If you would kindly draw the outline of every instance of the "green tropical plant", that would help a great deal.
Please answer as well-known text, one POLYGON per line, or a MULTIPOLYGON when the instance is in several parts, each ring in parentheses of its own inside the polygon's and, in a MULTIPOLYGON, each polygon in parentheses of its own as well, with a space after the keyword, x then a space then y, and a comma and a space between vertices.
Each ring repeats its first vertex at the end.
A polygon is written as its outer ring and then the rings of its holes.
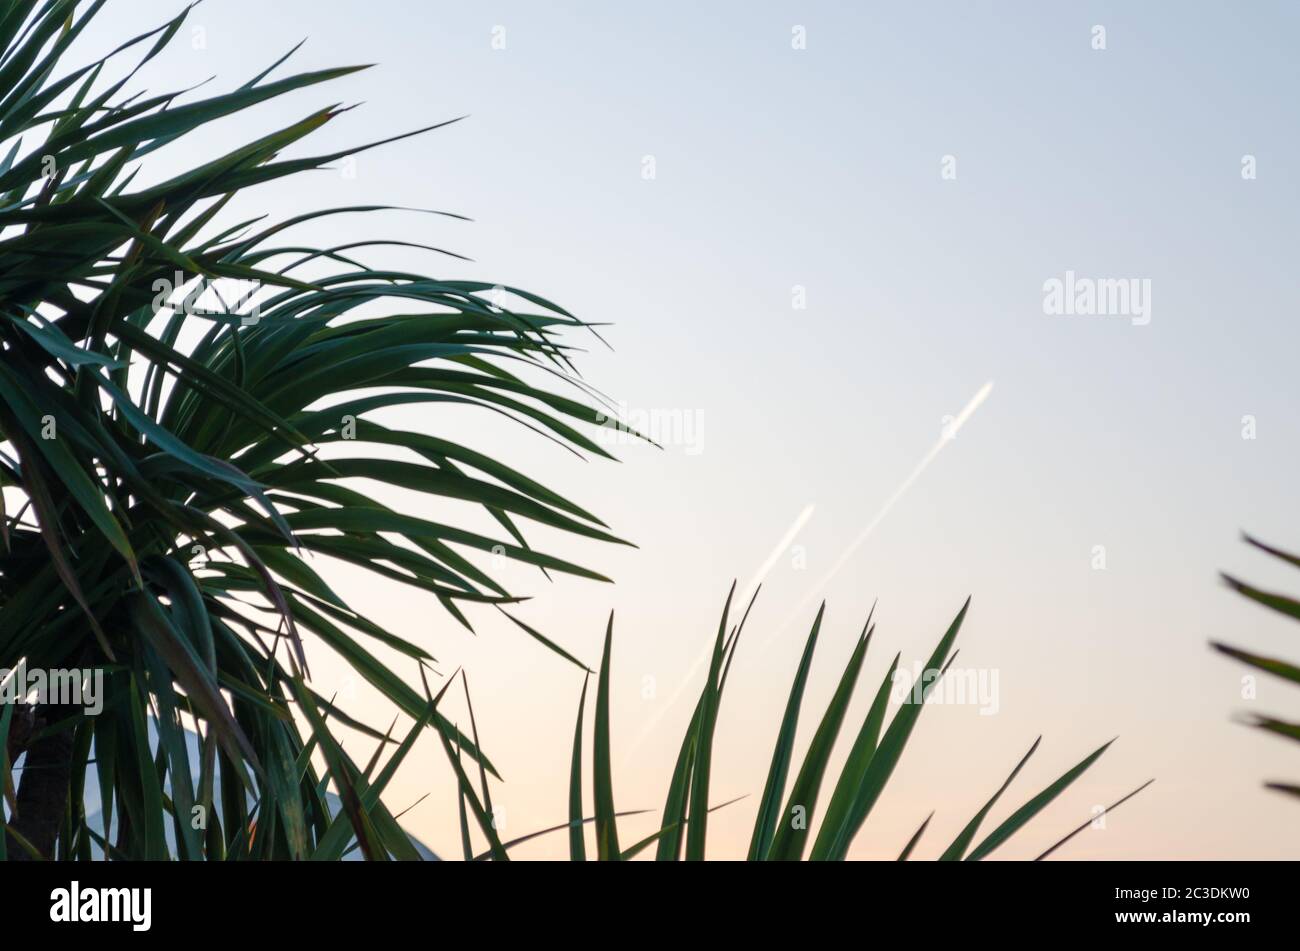
MULTIPOLYGON (((825 610, 824 602, 815 618, 793 681, 756 815, 748 853, 748 860, 843 860, 890 779, 929 696, 956 656, 953 646, 970 605, 968 598, 929 658, 918 683, 888 719, 892 687, 900 656, 896 654, 883 676, 824 807, 819 807, 834 747, 854 695, 875 628, 869 615, 830 701, 813 734, 792 785, 789 778, 804 693, 825 610)), ((708 674, 680 748, 665 797, 659 831, 627 846, 620 843, 617 819, 645 811, 618 812, 614 805, 609 710, 613 614, 607 626, 595 702, 591 773, 594 815, 586 815, 583 802, 583 720, 588 685, 584 679, 570 761, 569 822, 502 843, 489 818, 491 811, 486 774, 481 776, 482 800, 462 769, 459 774, 462 837, 466 858, 500 857, 515 846, 543 835, 568 829, 572 860, 587 859, 585 827, 592 823, 598 860, 629 860, 654 846, 657 861, 704 860, 709 814, 738 800, 710 806, 710 773, 721 698, 753 598, 738 623, 729 628, 734 584, 715 637, 708 674), (487 853, 473 854, 466 801, 491 847, 487 853)), ((1103 744, 1022 805, 976 843, 976 837, 985 819, 1039 746, 1039 736, 1000 786, 939 856, 940 860, 981 860, 995 851, 1081 776, 1115 741, 1103 744)), ((1096 821, 1096 814, 1038 854, 1043 860, 1096 821)), ((908 860, 933 816, 932 812, 903 847, 898 860, 908 860)), ((1104 809, 1106 814, 1151 785, 1150 779, 1104 809)))
MULTIPOLYGON (((106 696, 98 717, 72 707, 4 707, 0 722, 0 768, 10 815, 0 857, 115 858, 328 858, 343 854, 352 838, 368 858, 417 856, 379 794, 420 730, 431 729, 490 773, 492 764, 418 691, 370 651, 374 644, 396 651, 422 673, 435 661, 429 650, 387 631, 341 599, 304 556, 318 555, 359 566, 432 595, 462 625, 472 604, 504 611, 517 599, 474 560, 487 551, 550 571, 603 580, 601 575, 531 548, 520 523, 535 523, 602 542, 618 541, 594 515, 497 459, 433 434, 386 427, 374 417, 391 406, 501 414, 579 454, 608 455, 580 426, 608 424, 607 404, 576 376, 563 335, 588 325, 540 296, 507 287, 505 302, 486 296, 496 285, 368 267, 357 256, 398 242, 369 239, 318 249, 285 233, 330 215, 383 212, 379 205, 318 209, 281 221, 227 221, 223 211, 243 190, 320 169, 383 142, 297 158, 283 155, 348 108, 329 105, 156 184, 136 185, 142 160, 215 121, 365 68, 347 67, 272 78, 291 52, 232 91, 202 99, 187 90, 128 95, 127 85, 178 33, 190 9, 103 57, 62 72, 62 62, 106 0, 11 0, 0 15, 0 486, 0 667, 103 670, 106 696), (336 653, 416 726, 401 744, 348 714, 310 687, 305 639, 336 653), (393 510, 365 491, 369 482, 483 507, 501 529, 489 535, 393 510), (334 725, 361 731, 395 752, 384 764, 357 765, 341 748, 334 725), (102 833, 88 824, 82 791, 93 767, 101 792, 102 833), (202 762, 192 770, 185 752, 185 728, 202 734, 202 762), (324 792, 331 781, 342 799, 342 814, 332 816, 324 792)), ((572 661, 559 646, 520 622, 521 629, 572 661)))
MULTIPOLYGON (((1211 643, 1212 647, 1222 653, 1255 668, 1293 683, 1300 684, 1300 667, 1283 660, 1256 654, 1217 641, 1211 643)), ((1262 590, 1224 573, 1221 578, 1236 592, 1257 603, 1291 618, 1300 620, 1300 601, 1286 595, 1262 590)), ((1300 724, 1266 715, 1251 714, 1246 720, 1249 725, 1275 735, 1300 742, 1300 724)), ((1243 539, 1255 548, 1296 567, 1300 567, 1300 557, 1268 545, 1246 534, 1243 539)), ((1300 797, 1300 783, 1293 782, 1271 781, 1265 783, 1266 788, 1300 797)))

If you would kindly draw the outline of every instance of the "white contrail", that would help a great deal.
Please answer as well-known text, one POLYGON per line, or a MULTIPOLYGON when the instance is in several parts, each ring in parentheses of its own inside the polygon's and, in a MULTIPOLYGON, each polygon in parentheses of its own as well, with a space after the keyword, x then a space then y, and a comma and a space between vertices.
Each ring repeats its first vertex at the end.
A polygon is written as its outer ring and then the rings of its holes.
MULTIPOLYGON (((762 581, 812 517, 815 507, 811 502, 800 513, 746 586, 732 602, 733 610, 743 611, 762 581)), ((665 713, 675 706, 684 691, 692 682, 696 674, 712 656, 713 644, 708 642, 667 703, 660 704, 658 710, 646 724, 637 740, 629 749, 629 755, 643 742, 665 713)))
MULTIPOLYGON (((987 381, 945 429, 940 437, 870 521, 851 542, 829 570, 809 591, 760 647, 762 653, 781 634, 817 594, 824 589, 858 550, 877 526, 991 393, 994 381, 987 381)), ((738 599, 733 600, 733 606, 743 611, 754 591, 811 517, 814 507, 810 504, 800 514, 738 599)), ((668 710, 672 709, 705 661, 712 656, 711 642, 698 658, 669 701, 660 705, 657 712, 646 724, 636 742, 628 748, 628 758, 637 749, 668 710)))
POLYGON ((735 603, 742 606, 748 605, 750 599, 768 573, 811 518, 816 507, 810 503, 805 507, 744 589, 735 603))
POLYGON ((943 449, 953 438, 974 412, 989 397, 994 385, 992 380, 987 381, 946 428, 938 440, 884 504, 874 517, 852 541, 828 571, 790 612, 780 626, 776 628, 761 648, 766 649, 808 605, 819 592, 823 592, 830 582, 857 551, 876 527, 943 449))

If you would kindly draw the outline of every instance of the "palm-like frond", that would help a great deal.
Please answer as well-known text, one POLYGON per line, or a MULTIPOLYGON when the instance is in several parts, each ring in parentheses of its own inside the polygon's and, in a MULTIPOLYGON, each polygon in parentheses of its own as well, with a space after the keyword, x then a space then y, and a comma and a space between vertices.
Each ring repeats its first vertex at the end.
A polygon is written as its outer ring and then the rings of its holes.
MULTIPOLYGON (((1295 684, 1300 684, 1300 666, 1282 659, 1255 654, 1220 642, 1212 642, 1212 646, 1220 652, 1252 667, 1295 684)), ((1293 619, 1300 620, 1300 601, 1286 594, 1265 591, 1226 574, 1222 578, 1233 590, 1256 603, 1293 619)), ((1269 733, 1295 741, 1300 741, 1300 723, 1265 715, 1252 715, 1248 721, 1250 725, 1269 733)), ((1254 547, 1294 567, 1300 567, 1300 557, 1264 543, 1250 536, 1245 536, 1245 541, 1254 547)), ((1300 785, 1291 782, 1273 781, 1265 784, 1268 788, 1291 795, 1300 796, 1300 785)))
MULTIPOLYGON (((346 110, 332 105, 148 188, 133 185, 143 159, 215 120, 350 74, 357 66, 272 78, 283 59, 235 90, 203 99, 182 91, 127 96, 127 82, 178 32, 189 10, 100 59, 61 74, 66 53, 105 0, 14 0, 0 16, 0 483, 11 493, 0 515, 0 667, 99 668, 108 671, 106 709, 97 718, 51 709, 46 734, 70 731, 75 758, 68 783, 78 790, 93 757, 103 795, 104 847, 114 857, 163 857, 169 825, 180 857, 305 857, 339 852, 343 822, 369 857, 410 857, 413 850, 377 796, 384 783, 354 764, 331 733, 330 720, 386 738, 311 691, 304 637, 331 648, 408 717, 485 763, 476 746, 366 646, 394 648, 420 670, 435 661, 428 648, 388 632, 339 597, 310 564, 313 554, 349 563, 430 594, 465 626, 472 605, 505 607, 518 599, 486 571, 476 553, 495 553, 554 572, 601 579, 599 574, 530 547, 522 529, 530 522, 604 542, 618 541, 596 516, 502 462, 453 440, 383 425, 375 416, 399 406, 503 415, 577 453, 607 454, 581 427, 607 422, 607 411, 574 374, 565 335, 586 325, 544 297, 505 287, 508 303, 487 297, 495 285, 364 266, 364 242, 321 249, 286 240, 286 230, 326 216, 378 212, 377 206, 320 209, 285 221, 225 222, 222 211, 239 191, 327 165, 376 144, 293 159, 282 154, 346 110), (501 531, 486 533, 390 508, 365 491, 367 481, 483 507, 501 531), (180 728, 197 721, 205 736, 198 774, 186 764, 180 728), (328 779, 344 799, 344 817, 332 818, 322 797, 328 779), (317 775, 312 754, 323 754, 329 775, 317 775)), ((59 835, 59 857, 86 857, 95 834, 74 806, 59 835)))
MULTIPOLYGON (((897 765, 923 707, 955 656, 953 646, 970 604, 969 598, 933 651, 918 682, 886 722, 898 656, 889 665, 824 806, 820 790, 829 777, 831 755, 856 688, 875 628, 869 616, 824 714, 811 739, 793 784, 788 782, 805 687, 824 614, 824 604, 815 619, 790 691, 748 850, 749 860, 844 860, 897 765)), ((710 806, 710 774, 716 717, 749 610, 736 625, 730 627, 731 599, 729 595, 715 640, 709 673, 681 746, 669 784, 659 830, 629 848, 618 849, 617 818, 635 814, 615 810, 610 770, 609 675, 613 627, 611 614, 599 676, 593 736, 594 816, 582 817, 582 718, 586 695, 585 682, 572 755, 569 822, 505 844, 506 848, 549 832, 569 829, 571 859, 586 859, 583 827, 594 822, 600 860, 629 859, 654 843, 658 861, 705 859, 708 815, 738 800, 710 806)), ((1027 801, 977 843, 976 836, 991 810, 1039 746, 1040 737, 1012 770, 1007 779, 939 856, 940 860, 980 860, 991 854, 1045 809, 1101 757, 1113 740, 1096 749, 1027 801)), ((1100 818, 1095 815, 1044 850, 1038 858, 1045 858, 1100 818)), ((930 814, 904 847, 900 859, 909 858, 934 814, 930 814)), ((1149 780, 1101 812, 1111 811, 1151 784, 1149 780)))

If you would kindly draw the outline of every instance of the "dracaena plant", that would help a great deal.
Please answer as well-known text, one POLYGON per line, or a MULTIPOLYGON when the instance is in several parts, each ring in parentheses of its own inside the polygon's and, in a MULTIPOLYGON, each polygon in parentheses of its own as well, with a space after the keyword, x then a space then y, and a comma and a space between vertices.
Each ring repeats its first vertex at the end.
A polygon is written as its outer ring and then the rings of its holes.
MULTIPOLYGON (((1294 684, 1300 684, 1300 666, 1282 659, 1251 652, 1219 642, 1211 642, 1214 648, 1224 654, 1257 669, 1294 684)), ((1293 619, 1300 620, 1300 601, 1286 594, 1263 590, 1224 573, 1223 579, 1236 592, 1257 603, 1293 619)), ((1253 714, 1247 720, 1248 725, 1293 741, 1300 741, 1300 723, 1271 715, 1253 714)), ((1300 567, 1300 557, 1262 542, 1250 536, 1245 536, 1247 543, 1293 567, 1300 567)), ((1276 780, 1264 783, 1267 788, 1300 798, 1300 782, 1276 780)))
MULTIPOLYGON (((887 667, 833 785, 828 785, 833 753, 857 689, 875 629, 870 615, 856 641, 835 690, 808 743, 798 771, 790 782, 804 694, 823 620, 825 603, 815 617, 796 671, 775 741, 765 786, 758 801, 747 856, 750 861, 844 860, 886 787, 928 699, 956 656, 954 645, 970 604, 968 598, 928 659, 921 677, 889 716, 899 654, 887 667)), ((538 837, 567 830, 571 860, 588 859, 588 830, 593 833, 595 858, 608 861, 628 860, 651 850, 658 861, 706 859, 709 814, 739 802, 737 798, 710 805, 712 760, 721 700, 754 598, 734 626, 730 621, 734 584, 717 630, 707 676, 679 750, 664 799, 658 831, 631 844, 619 838, 618 819, 646 812, 615 810, 609 706, 614 615, 608 621, 597 684, 592 735, 590 815, 584 807, 584 717, 588 681, 583 682, 570 763, 569 821, 503 843, 492 820, 488 777, 480 771, 479 791, 463 769, 458 768, 462 841, 466 859, 505 858, 511 849, 538 837), (476 855, 471 841, 471 815, 489 849, 476 855)), ((982 824, 1040 745, 1040 736, 1011 770, 1005 781, 936 857, 942 861, 981 860, 1000 848, 1088 770, 1115 741, 1103 744, 1026 801, 995 828, 977 839, 982 824)), ((1150 779, 1036 853, 1037 861, 1045 858, 1151 784, 1150 779)), ((898 860, 911 858, 933 816, 932 812, 902 847, 898 860)))
POLYGON ((489 300, 493 284, 375 268, 362 261, 396 242, 377 240, 316 248, 301 237, 322 216, 379 212, 375 206, 314 209, 285 221, 232 220, 226 206, 243 190, 323 168, 373 145, 313 155, 301 141, 346 110, 332 106, 217 155, 186 151, 190 132, 263 103, 345 77, 359 66, 282 76, 288 56, 221 95, 130 93, 131 79, 178 34, 189 10, 92 62, 64 66, 87 24, 116 4, 70 0, 11 0, 0 12, 0 626, 0 668, 99 670, 104 679, 103 711, 5 704, 0 720, 0 760, 8 816, 0 856, 214 859, 337 857, 353 842, 369 858, 414 858, 417 853, 377 794, 392 771, 352 762, 332 731, 340 724, 384 741, 385 736, 312 690, 306 649, 334 651, 401 712, 492 772, 491 763, 436 710, 435 697, 407 682, 433 664, 432 646, 399 638, 341 599, 312 565, 313 554, 345 562, 417 589, 442 603, 453 630, 479 610, 508 610, 514 598, 484 567, 483 551, 587 579, 602 576, 530 547, 523 532, 530 522, 605 542, 617 541, 594 515, 494 457, 430 431, 395 428, 379 421, 391 407, 499 414, 580 454, 607 455, 583 427, 607 422, 606 404, 575 376, 568 339, 585 324, 555 304, 519 289, 489 300), (376 483, 486 509, 497 529, 486 533, 388 508, 366 488, 376 483), (137 184, 137 171, 160 149, 189 159, 188 170, 152 185, 137 184), (91 769, 99 784, 98 821, 87 821, 84 792, 91 769), (374 644, 398 652, 410 668, 388 667, 370 651, 374 644), (202 755, 191 763, 185 730, 198 730, 202 755), (330 809, 325 790, 337 788, 343 810, 330 809))

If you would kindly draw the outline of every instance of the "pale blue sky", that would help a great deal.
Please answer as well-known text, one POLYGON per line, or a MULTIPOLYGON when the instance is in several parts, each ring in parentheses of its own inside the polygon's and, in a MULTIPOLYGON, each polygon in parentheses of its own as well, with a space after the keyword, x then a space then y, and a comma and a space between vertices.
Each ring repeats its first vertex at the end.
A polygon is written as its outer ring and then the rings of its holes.
MULTIPOLYGON (((1061 854, 1079 857, 1294 857, 1294 805, 1258 789, 1260 779, 1300 776, 1294 749, 1229 722, 1234 711, 1294 712, 1298 693, 1261 680, 1258 701, 1240 699, 1240 669, 1206 649, 1210 636, 1294 656, 1294 630, 1227 593, 1215 580, 1221 567, 1300 590, 1300 579, 1245 551, 1239 528, 1300 549, 1293 474, 1300 470, 1294 229, 1300 215, 1295 6, 1283 3, 467 3, 208 0, 192 14, 205 48, 181 41, 147 76, 154 90, 217 74, 216 89, 240 84, 305 35, 296 68, 376 61, 380 68, 263 108, 257 129, 245 117, 159 153, 153 175, 335 101, 366 103, 318 134, 317 151, 468 113, 459 125, 359 157, 354 179, 330 171, 242 199, 240 209, 285 214, 316 204, 382 202, 456 210, 474 224, 411 216, 321 223, 310 235, 319 244, 378 234, 439 243, 475 258, 468 266, 391 253, 389 262, 523 286, 613 328, 581 366, 589 380, 633 409, 689 412, 702 426, 698 451, 625 448, 623 464, 581 463, 478 420, 435 421, 565 490, 641 547, 623 552, 558 543, 616 578, 616 587, 505 574, 538 597, 527 616, 594 664, 606 612, 617 607, 615 730, 625 749, 656 724, 615 775, 621 806, 657 808, 699 679, 667 710, 708 636, 730 579, 748 580, 805 505, 816 509, 800 538, 806 571, 784 553, 769 576, 725 701, 715 788, 719 798, 758 792, 810 609, 789 631, 776 629, 937 439, 941 423, 990 379, 996 390, 825 590, 830 627, 810 696, 822 703, 871 602, 881 599, 872 681, 899 648, 907 662, 929 648, 968 593, 975 595, 962 662, 1000 670, 1001 713, 987 718, 966 707, 929 710, 857 853, 892 855, 932 807, 935 844, 952 837, 1040 731, 1047 739, 1023 778, 1025 794, 1118 732, 1121 742, 1007 854, 1027 855, 1152 774, 1157 785, 1061 854), (1151 280, 1152 322, 1044 315, 1042 283, 1065 274, 1151 280), (1257 156, 1258 179, 1242 180, 1242 155, 1257 156), (957 180, 940 179, 942 156, 956 157, 957 180), (1240 438, 1245 414, 1256 416, 1258 439, 1240 438), (1092 570, 1093 546, 1106 546, 1107 570, 1092 570), (1093 25, 1106 26, 1106 50, 1091 48, 1093 25), (806 26, 807 49, 790 48, 794 26, 806 26), (806 288, 807 309, 792 308, 793 286, 806 288)), ((399 633, 428 637, 449 668, 468 666, 485 743, 503 767, 510 834, 563 820, 568 747, 580 681, 565 665, 490 620, 472 641, 422 601, 342 571, 339 584, 399 633)), ((404 770, 398 799, 435 791, 408 819, 437 850, 455 849, 453 785, 433 768, 404 770)), ((101 46, 175 11, 175 2, 120 3, 88 43, 101 46)), ((752 823, 752 803, 717 814, 717 854, 733 854, 752 823)))

